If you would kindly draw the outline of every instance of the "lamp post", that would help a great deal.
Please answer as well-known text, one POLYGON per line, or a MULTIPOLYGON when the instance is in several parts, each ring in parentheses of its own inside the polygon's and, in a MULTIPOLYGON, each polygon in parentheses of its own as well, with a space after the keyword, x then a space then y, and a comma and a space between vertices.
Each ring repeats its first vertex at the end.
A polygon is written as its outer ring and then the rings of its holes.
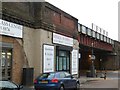
POLYGON ((93 42, 92 44, 92 50, 91 61, 92 61, 91 68, 91 77, 95 77, 95 68, 94 64, 95 56, 93 50, 93 42))
POLYGON ((100 70, 102 73, 102 59, 100 59, 100 70))

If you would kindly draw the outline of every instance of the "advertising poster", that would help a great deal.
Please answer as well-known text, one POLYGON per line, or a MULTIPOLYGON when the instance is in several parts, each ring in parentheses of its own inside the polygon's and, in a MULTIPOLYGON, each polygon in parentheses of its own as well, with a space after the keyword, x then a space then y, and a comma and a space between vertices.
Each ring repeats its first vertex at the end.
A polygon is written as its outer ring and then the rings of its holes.
POLYGON ((73 50, 72 53, 72 74, 78 74, 78 50, 73 50))
POLYGON ((43 60, 44 64, 43 72, 53 72, 54 70, 54 46, 50 45, 44 45, 44 62, 43 60))

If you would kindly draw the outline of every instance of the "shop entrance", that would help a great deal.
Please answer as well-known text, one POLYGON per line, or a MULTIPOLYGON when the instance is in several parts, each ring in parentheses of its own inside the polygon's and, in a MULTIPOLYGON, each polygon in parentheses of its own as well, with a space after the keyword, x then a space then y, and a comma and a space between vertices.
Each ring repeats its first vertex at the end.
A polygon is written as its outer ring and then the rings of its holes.
POLYGON ((8 49, 4 48, 0 51, 0 58, 2 70, 2 79, 5 80, 10 80, 11 79, 11 75, 12 61, 12 49, 8 49))
POLYGON ((70 72, 70 55, 69 51, 65 51, 59 50, 57 53, 57 59, 56 63, 57 71, 63 71, 70 72))

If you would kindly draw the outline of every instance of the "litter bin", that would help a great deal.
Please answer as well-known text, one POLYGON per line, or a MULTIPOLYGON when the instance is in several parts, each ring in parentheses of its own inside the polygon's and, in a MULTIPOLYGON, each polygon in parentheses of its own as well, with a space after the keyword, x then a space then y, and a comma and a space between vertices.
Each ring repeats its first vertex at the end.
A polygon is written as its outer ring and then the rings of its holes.
POLYGON ((91 77, 91 71, 86 71, 86 75, 87 77, 91 77))
POLYGON ((22 82, 23 80, 23 85, 29 86, 33 85, 33 77, 34 69, 32 68, 23 68, 23 78, 22 82))

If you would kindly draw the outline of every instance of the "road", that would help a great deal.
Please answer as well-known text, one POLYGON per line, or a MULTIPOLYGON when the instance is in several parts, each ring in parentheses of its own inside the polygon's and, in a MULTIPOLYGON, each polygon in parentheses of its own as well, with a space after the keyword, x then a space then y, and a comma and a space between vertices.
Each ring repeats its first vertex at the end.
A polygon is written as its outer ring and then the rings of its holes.
POLYGON ((118 71, 110 71, 112 72, 107 72, 107 79, 106 80, 102 79, 98 80, 100 79, 96 80, 94 80, 86 82, 86 83, 81 85, 80 90, 120 90, 120 84, 119 86, 120 82, 120 75, 118 75, 118 71))

